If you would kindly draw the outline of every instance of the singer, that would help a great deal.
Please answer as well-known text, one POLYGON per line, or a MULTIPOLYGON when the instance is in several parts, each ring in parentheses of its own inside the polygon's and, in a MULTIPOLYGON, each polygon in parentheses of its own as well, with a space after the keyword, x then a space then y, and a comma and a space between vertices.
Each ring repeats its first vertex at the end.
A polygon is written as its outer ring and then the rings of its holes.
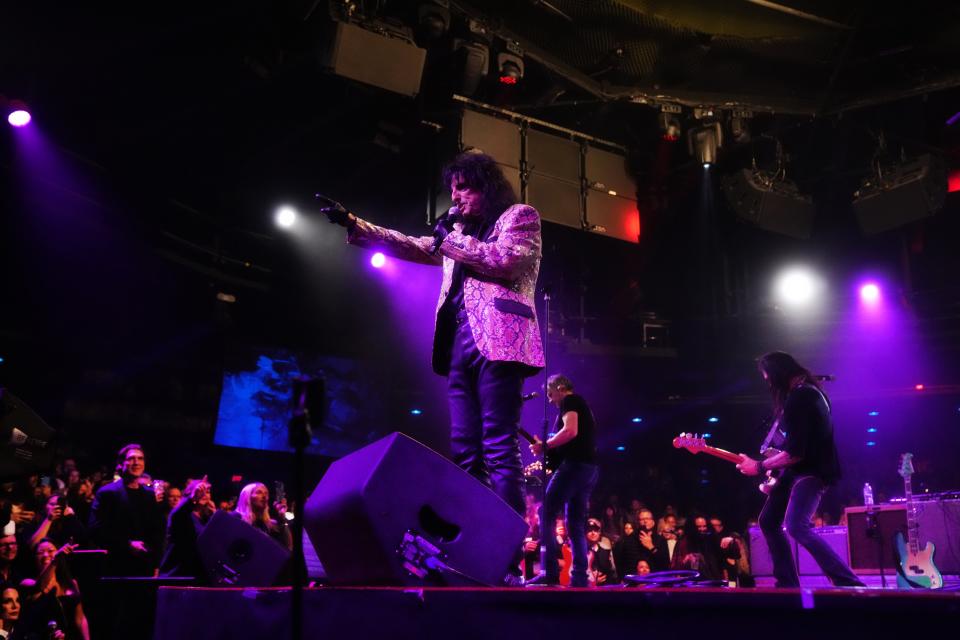
POLYGON ((346 226, 348 243, 377 249, 401 259, 442 266, 443 276, 436 312, 432 362, 435 373, 447 376, 452 456, 459 466, 489 486, 521 515, 525 512, 522 491, 523 476, 517 429, 521 413, 523 380, 543 367, 543 348, 535 311, 534 294, 541 257, 541 227, 539 213, 532 207, 516 203, 518 198, 493 158, 480 152, 466 152, 456 157, 443 171, 443 182, 450 187, 453 208, 439 220, 433 236, 413 237, 369 223, 332 201, 323 210, 332 222, 346 226))
POLYGON ((834 439, 830 403, 816 377, 786 352, 770 352, 758 360, 759 371, 769 386, 773 402, 774 418, 771 435, 778 429, 785 436, 777 454, 760 461, 743 454, 737 468, 746 475, 757 475, 769 471, 782 471, 782 475, 768 495, 758 521, 770 553, 777 587, 797 588, 800 583, 789 542, 783 531, 784 524, 788 533, 807 550, 835 586, 865 586, 830 546, 813 531, 812 518, 826 489, 840 477, 840 466, 834 439))

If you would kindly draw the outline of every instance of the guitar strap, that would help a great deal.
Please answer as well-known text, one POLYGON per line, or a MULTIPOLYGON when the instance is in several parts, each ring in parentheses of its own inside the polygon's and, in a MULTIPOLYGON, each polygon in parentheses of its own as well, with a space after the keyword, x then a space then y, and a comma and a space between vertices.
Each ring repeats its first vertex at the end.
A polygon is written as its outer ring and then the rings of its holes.
MULTIPOLYGON (((772 447, 777 448, 782 445, 782 441, 785 435, 780 429, 779 426, 782 415, 778 415, 774 420, 769 431, 760 448, 761 454, 772 447), (777 442, 779 433, 780 442, 777 442)), ((815 390, 820 396, 826 406, 829 414, 831 411, 831 404, 823 392, 819 388, 814 385, 806 385, 815 390)))

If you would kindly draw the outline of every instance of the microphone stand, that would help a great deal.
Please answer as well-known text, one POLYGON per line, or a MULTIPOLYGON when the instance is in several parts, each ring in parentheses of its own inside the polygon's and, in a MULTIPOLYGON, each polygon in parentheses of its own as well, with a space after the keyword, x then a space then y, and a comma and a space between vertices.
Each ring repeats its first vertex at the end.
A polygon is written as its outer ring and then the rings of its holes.
POLYGON ((549 288, 545 286, 543 290, 544 310, 545 317, 544 330, 545 335, 544 344, 544 386, 541 437, 542 445, 540 455, 540 468, 539 472, 541 484, 540 533, 540 550, 541 572, 546 572, 546 554, 545 535, 554 535, 552 527, 548 527, 544 521, 547 484, 547 468, 546 461, 547 449, 546 445, 549 431, 549 420, 548 416, 549 396, 547 383, 549 378, 548 359, 550 332, 550 304, 551 296, 549 288))
POLYGON ((321 422, 323 414, 323 398, 324 380, 320 378, 299 377, 294 380, 293 403, 293 413, 288 423, 288 435, 289 443, 294 449, 293 480, 293 502, 297 510, 293 523, 293 552, 291 560, 292 572, 291 617, 291 636, 293 640, 303 640, 303 589, 305 581, 305 564, 303 546, 303 526, 305 514, 304 493, 304 473, 305 451, 311 440, 311 424, 313 420, 321 422))

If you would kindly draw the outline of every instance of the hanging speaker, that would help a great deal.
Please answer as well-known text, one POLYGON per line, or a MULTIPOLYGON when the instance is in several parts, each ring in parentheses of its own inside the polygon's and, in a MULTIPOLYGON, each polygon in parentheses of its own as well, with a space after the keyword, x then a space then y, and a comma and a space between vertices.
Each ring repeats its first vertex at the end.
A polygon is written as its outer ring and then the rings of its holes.
POLYGON ((4 388, 0 388, 0 479, 17 477, 26 474, 49 469, 53 466, 55 430, 48 425, 22 401, 4 388))
POLYGON ((394 433, 334 462, 310 496, 305 509, 305 527, 330 582, 337 585, 500 585, 519 553, 527 528, 525 521, 490 489, 430 448, 400 433, 394 433))

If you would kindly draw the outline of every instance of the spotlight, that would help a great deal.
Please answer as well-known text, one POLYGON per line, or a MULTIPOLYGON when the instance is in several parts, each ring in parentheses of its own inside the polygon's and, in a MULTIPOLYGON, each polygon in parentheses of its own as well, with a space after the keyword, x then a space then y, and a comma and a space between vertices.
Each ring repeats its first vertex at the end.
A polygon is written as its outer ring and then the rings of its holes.
POLYGON ((643 418, 641 417, 636 417, 632 418, 632 420, 633 423, 638 424, 643 422, 643 418))
POLYGON ((880 290, 877 284, 871 282, 865 284, 860 287, 859 293, 861 301, 869 305, 874 305, 880 300, 880 290))
POLYGON ((778 279, 776 285, 776 291, 779 299, 786 305, 797 307, 806 305, 813 301, 820 288, 820 283, 813 273, 803 268, 793 268, 784 272, 778 279))
POLYGON ((375 252, 370 261, 372 266, 378 269, 383 267, 386 262, 386 258, 384 254, 380 252, 375 252))
POLYGON ((688 149, 691 155, 695 157, 698 161, 704 164, 716 163, 718 151, 722 144, 722 130, 719 122, 713 122, 692 129, 688 131, 688 149))
POLYGON ((25 103, 19 100, 7 100, 4 96, 0 95, 0 109, 6 115, 8 123, 12 126, 17 127, 23 127, 30 123, 32 118, 27 106, 25 103))
POLYGON ((616 451, 621 452, 625 451, 626 449, 626 447, 622 445, 620 445, 616 447, 616 451))
POLYGON ((283 206, 278 209, 275 215, 275 221, 278 226, 285 229, 288 229, 296 223, 297 218, 297 214, 296 210, 288 206, 283 206))

